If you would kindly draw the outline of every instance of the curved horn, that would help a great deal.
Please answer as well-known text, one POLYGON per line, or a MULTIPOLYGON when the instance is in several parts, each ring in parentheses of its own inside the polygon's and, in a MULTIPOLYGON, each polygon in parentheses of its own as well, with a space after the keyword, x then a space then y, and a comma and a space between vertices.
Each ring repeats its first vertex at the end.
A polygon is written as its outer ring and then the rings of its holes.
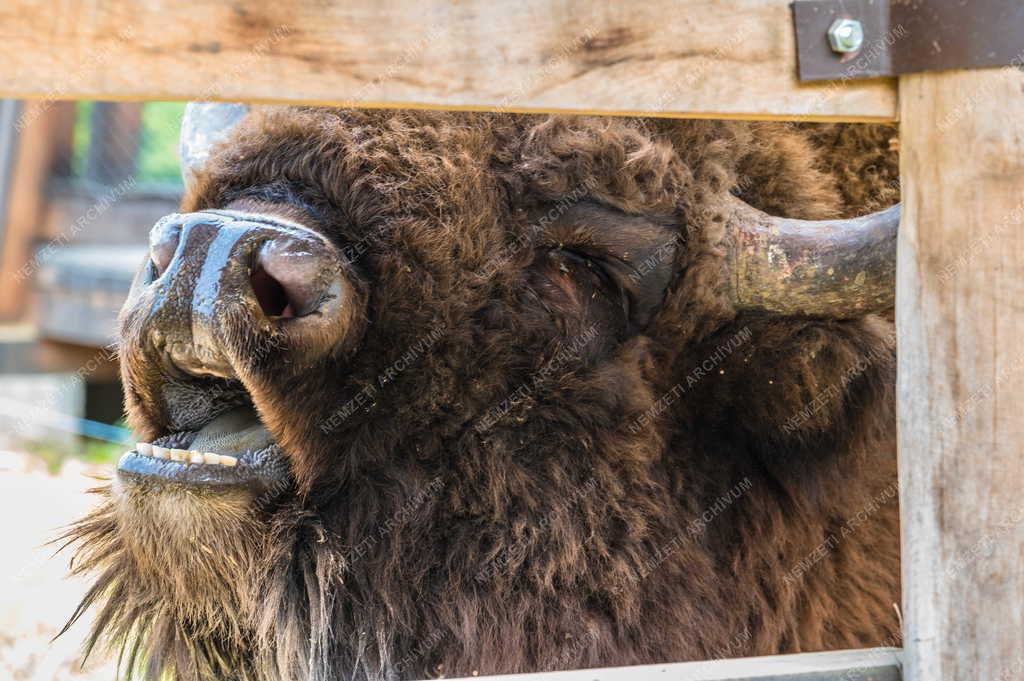
POLYGON ((197 170, 206 162, 214 145, 225 139, 230 132, 248 112, 249 106, 242 104, 200 102, 189 102, 186 107, 181 127, 179 150, 183 180, 187 186, 191 183, 197 170))
POLYGON ((897 233, 900 216, 900 205, 860 218, 817 221, 789 219, 770 216, 732 196, 727 225, 732 241, 729 257, 733 301, 738 309, 757 310, 790 315, 808 315, 848 318, 891 309, 894 302, 897 233))

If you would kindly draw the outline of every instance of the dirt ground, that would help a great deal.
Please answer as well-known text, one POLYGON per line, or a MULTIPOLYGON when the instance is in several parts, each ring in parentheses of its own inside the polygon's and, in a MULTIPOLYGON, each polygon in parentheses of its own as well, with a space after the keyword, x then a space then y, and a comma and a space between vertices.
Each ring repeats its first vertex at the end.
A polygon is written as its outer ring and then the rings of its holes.
POLYGON ((115 681, 115 663, 98 655, 82 668, 80 650, 90 622, 82 621, 55 642, 50 641, 72 612, 88 585, 82 581, 67 579, 68 551, 53 557, 55 547, 45 545, 58 534, 59 529, 80 516, 96 501, 84 492, 98 483, 90 475, 110 474, 110 467, 91 466, 74 459, 67 460, 58 475, 49 474, 41 459, 22 453, 0 450, 0 515, 3 519, 3 552, 0 557, 0 677, 5 681, 115 681))

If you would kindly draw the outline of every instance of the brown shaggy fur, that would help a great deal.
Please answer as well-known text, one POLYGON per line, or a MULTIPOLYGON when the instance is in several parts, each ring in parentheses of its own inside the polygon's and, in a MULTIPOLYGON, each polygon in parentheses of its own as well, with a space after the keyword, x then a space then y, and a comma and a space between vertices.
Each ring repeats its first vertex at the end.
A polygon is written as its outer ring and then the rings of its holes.
MULTIPOLYGON (((266 109, 250 117, 218 152, 183 202, 185 211, 232 205, 299 215, 351 255, 351 272, 369 291, 364 328, 354 351, 311 365, 290 362, 288 346, 256 354, 259 341, 241 320, 231 330, 231 362, 289 460, 296 485, 272 505, 195 493, 105 491, 106 503, 69 533, 82 544, 75 569, 99 575, 83 606, 100 608, 95 632, 125 646, 128 668, 154 680, 166 669, 180 679, 404 679, 621 665, 898 644, 898 516, 895 497, 893 328, 877 316, 843 321, 736 314, 727 302, 722 197, 730 192, 771 213, 813 219, 866 212, 898 201, 892 128, 401 112, 266 109), (564 250, 603 248, 619 224, 676 239, 664 277, 620 305, 616 286, 564 250), (591 206, 594 224, 551 237, 529 230, 546 211, 571 214, 577 204, 591 206), (368 385, 373 398, 342 420, 335 415, 368 385), (428 336, 431 344, 396 373, 387 370, 428 336)), ((146 406, 160 400, 160 375, 129 347, 122 348, 130 423, 145 438, 168 432, 171 424, 146 406)), ((138 329, 125 328, 126 344, 140 343, 138 329)))

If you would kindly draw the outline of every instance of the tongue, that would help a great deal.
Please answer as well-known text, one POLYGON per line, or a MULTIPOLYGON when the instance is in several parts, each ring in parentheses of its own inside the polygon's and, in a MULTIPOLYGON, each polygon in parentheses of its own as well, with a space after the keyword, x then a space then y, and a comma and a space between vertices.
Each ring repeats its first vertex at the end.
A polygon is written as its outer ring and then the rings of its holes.
POLYGON ((265 448, 273 443, 270 435, 252 408, 246 406, 234 409, 219 416, 201 429, 189 447, 193 451, 233 454, 242 454, 248 451, 257 451, 265 448))

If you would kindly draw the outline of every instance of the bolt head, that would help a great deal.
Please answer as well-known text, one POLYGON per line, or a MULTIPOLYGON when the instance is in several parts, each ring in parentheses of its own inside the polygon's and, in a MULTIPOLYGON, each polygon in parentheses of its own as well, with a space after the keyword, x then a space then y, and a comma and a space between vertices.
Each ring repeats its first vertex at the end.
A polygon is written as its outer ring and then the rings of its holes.
POLYGON ((862 47, 864 39, 863 27, 860 21, 853 19, 840 18, 835 20, 828 30, 828 37, 831 48, 834 52, 842 54, 856 52, 862 47))

